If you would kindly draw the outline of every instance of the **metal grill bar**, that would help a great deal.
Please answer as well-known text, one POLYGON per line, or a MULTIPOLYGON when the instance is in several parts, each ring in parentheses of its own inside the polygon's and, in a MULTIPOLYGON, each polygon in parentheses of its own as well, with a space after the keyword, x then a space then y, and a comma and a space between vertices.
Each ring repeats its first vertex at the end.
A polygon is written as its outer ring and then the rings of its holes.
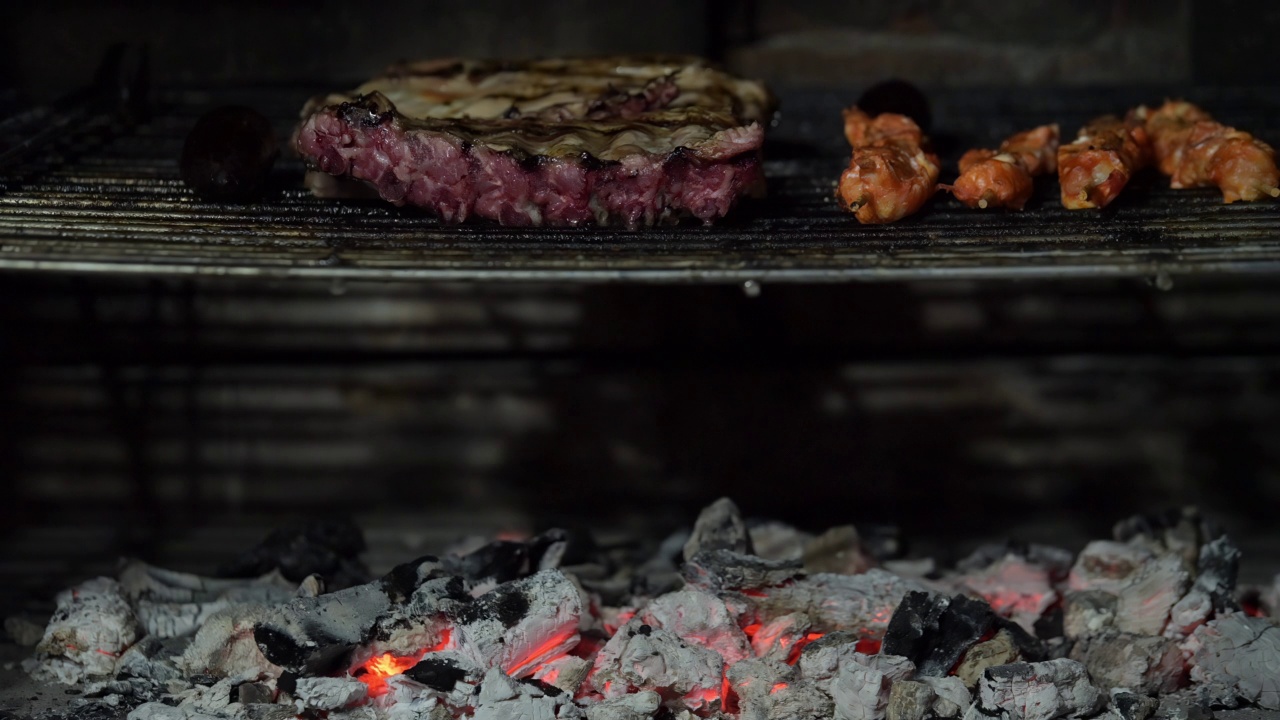
MULTIPOLYGON (((1155 173, 1140 175, 1117 203, 1103 212, 1067 212, 1058 204, 1056 182, 1042 182, 1028 212, 978 214, 941 195, 920 216, 889 226, 862 226, 836 206, 831 194, 846 152, 838 143, 838 108, 850 98, 837 93, 795 93, 768 150, 769 199, 749 204, 723 223, 634 230, 610 228, 548 229, 505 228, 483 222, 449 227, 413 209, 398 209, 376 201, 318 200, 301 188, 301 163, 286 159, 276 170, 277 191, 267 200, 251 204, 215 204, 197 201, 178 180, 176 160, 184 134, 205 107, 248 96, 274 117, 284 136, 309 89, 293 88, 226 92, 179 92, 166 95, 153 121, 131 129, 102 116, 77 125, 41 153, 5 170, 0 180, 0 270, 417 280, 794 281, 1082 276, 1154 276, 1210 272, 1280 272, 1280 203, 1222 205, 1215 190, 1173 191, 1155 173)), ((990 142, 1008 130, 1058 119, 1067 133, 1089 115, 1161 98, 1167 91, 1041 91, 1026 97, 992 91, 936 93, 937 139, 952 159, 973 143, 990 142)), ((1177 92, 1201 101, 1221 117, 1276 142, 1280 90, 1177 92)))

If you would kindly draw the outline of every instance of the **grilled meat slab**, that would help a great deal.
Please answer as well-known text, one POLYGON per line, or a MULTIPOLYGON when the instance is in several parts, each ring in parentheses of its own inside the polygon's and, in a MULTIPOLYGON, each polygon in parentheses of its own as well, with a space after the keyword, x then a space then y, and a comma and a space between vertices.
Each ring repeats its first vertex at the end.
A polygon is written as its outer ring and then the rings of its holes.
POLYGON ((648 225, 687 214, 708 222, 725 215, 739 198, 764 187, 760 156, 764 123, 772 111, 772 98, 761 84, 738 79, 690 58, 615 58, 513 62, 442 60, 396 66, 352 92, 313 99, 305 108, 293 143, 312 168, 336 176, 355 178, 369 184, 388 202, 426 207, 447 221, 460 222, 476 215, 510 225, 572 226, 586 223, 648 225))

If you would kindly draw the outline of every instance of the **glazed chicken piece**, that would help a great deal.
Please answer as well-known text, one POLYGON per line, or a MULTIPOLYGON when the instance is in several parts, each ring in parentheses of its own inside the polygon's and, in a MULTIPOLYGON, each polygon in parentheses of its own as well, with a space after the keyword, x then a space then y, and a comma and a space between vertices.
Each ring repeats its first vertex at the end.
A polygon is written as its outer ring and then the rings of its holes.
POLYGON ((1280 197, 1280 172, 1277 168, 1274 151, 1269 145, 1247 133, 1214 121, 1205 111, 1188 102, 1170 100, 1154 111, 1142 106, 1133 112, 1137 120, 1144 122, 1146 132, 1151 138, 1155 160, 1161 172, 1170 177, 1170 186, 1175 189, 1215 186, 1222 191, 1224 204, 1240 200, 1254 201, 1267 197, 1280 197))
POLYGON ((1063 206, 1070 209, 1102 208, 1111 203, 1128 183, 1133 174, 1149 164, 1151 152, 1149 139, 1142 125, 1134 120, 1124 120, 1110 115, 1095 119, 1083 128, 1073 143, 1060 147, 1058 151, 1058 169, 1063 206))
POLYGON ((927 140, 915 122, 905 116, 887 113, 872 117, 855 107, 844 111, 845 134, 853 149, 849 165, 840 178, 837 194, 843 205, 863 223, 874 224, 893 222, 918 211, 937 189, 939 167, 937 157, 924 149, 927 140))
POLYGON ((968 151, 960 160, 960 176, 952 186, 945 186, 959 201, 972 208, 999 208, 1022 209, 1033 192, 1033 177, 1055 171, 1059 138, 1059 127, 1055 124, 1042 126, 1013 135, 1004 141, 998 150, 976 149, 968 151))

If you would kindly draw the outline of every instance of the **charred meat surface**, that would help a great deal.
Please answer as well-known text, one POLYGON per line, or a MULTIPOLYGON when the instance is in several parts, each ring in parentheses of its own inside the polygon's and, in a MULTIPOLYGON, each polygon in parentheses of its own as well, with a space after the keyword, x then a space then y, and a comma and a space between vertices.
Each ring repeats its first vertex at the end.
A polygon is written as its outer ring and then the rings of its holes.
POLYGON ((691 58, 616 58, 507 63, 447 60, 400 65, 351 92, 313 99, 305 108, 293 144, 314 170, 369 183, 388 202, 424 207, 451 223, 478 216, 509 225, 575 226, 592 222, 638 227, 689 215, 708 222, 725 215, 739 198, 762 190, 761 150, 764 123, 772 112, 773 99, 761 84, 738 79, 691 58))

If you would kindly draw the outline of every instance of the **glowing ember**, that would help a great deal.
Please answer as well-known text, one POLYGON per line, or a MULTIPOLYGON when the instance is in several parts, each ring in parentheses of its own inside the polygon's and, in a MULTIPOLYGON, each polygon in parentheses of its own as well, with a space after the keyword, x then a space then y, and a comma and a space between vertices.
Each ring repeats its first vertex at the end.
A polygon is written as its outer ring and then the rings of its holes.
POLYGON ((809 644, 823 637, 824 633, 812 633, 812 631, 795 643, 791 649, 786 661, 790 665, 795 665, 799 660, 802 650, 809 644))
POLYGON ((786 688, 788 684, 784 682, 780 682, 773 685, 770 690, 770 694, 775 694, 786 688))
POLYGON ((874 655, 880 652, 882 645, 882 641, 877 639, 864 638, 857 641, 855 648, 856 652, 868 655, 874 655))
POLYGON ((566 633, 549 639, 533 650, 524 658, 504 669, 507 674, 513 677, 523 677, 533 672, 541 664, 551 661, 565 653, 564 646, 571 645, 570 640, 575 637, 577 633, 566 633))
POLYGON ((405 657, 387 653, 370 659, 356 669, 352 674, 368 686, 369 695, 375 697, 386 693, 388 689, 386 679, 393 676, 398 675, 415 666, 420 661, 420 656, 411 656, 405 657))

